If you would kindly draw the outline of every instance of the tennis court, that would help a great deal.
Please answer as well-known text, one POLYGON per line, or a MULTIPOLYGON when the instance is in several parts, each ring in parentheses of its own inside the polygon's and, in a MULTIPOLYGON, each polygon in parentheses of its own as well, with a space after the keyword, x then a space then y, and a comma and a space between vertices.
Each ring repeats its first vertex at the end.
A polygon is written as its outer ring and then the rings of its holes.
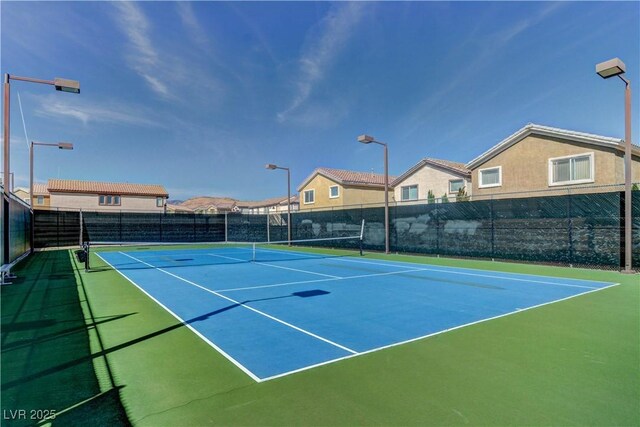
POLYGON ((310 252, 300 248, 275 245, 250 245, 219 244, 199 247, 125 246, 104 251, 94 249, 98 256, 256 381, 260 382, 438 334, 454 329, 611 287, 616 283, 427 265, 373 259, 359 256, 357 251, 341 252, 334 256, 310 252))

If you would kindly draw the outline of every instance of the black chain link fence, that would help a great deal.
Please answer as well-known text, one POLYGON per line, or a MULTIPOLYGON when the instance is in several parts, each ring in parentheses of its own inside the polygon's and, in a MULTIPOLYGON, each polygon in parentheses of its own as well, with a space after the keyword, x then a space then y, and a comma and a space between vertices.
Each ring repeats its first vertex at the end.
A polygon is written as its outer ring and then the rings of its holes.
MULTIPOLYGON (((392 252, 508 260, 617 269, 624 262, 623 227, 624 193, 617 192, 598 193, 440 203, 400 204, 390 207, 390 247, 392 252)), ((36 247, 77 245, 80 241, 80 227, 82 223, 82 240, 97 242, 216 242, 225 241, 252 242, 281 241, 287 239, 287 214, 258 215, 242 214, 174 214, 109 212, 36 211, 36 247)), ((384 208, 380 206, 292 212, 292 239, 297 240, 360 235, 362 219, 366 223, 363 246, 367 250, 385 250, 384 208)), ((633 193, 633 265, 640 268, 640 190, 633 193)), ((345 240, 345 246, 354 244, 345 240)))

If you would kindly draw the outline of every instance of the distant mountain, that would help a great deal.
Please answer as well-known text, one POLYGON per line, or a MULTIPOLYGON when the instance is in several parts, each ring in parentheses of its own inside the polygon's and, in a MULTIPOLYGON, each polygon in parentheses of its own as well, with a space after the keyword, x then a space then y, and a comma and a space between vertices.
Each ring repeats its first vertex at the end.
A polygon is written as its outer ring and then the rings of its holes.
POLYGON ((167 200, 167 204, 174 205, 179 205, 185 202, 183 201, 185 200, 179 200, 175 199, 177 200, 167 200))

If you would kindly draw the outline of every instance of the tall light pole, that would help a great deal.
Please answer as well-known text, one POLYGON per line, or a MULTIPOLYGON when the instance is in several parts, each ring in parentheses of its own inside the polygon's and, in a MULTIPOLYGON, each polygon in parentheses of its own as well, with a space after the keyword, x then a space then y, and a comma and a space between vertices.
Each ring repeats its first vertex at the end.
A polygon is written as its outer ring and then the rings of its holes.
POLYGON ((364 144, 368 144, 373 143, 381 145, 384 147, 384 187, 385 197, 384 201, 385 227, 385 253, 390 254, 389 232, 389 212, 388 189, 389 185, 388 166, 388 148, 387 144, 376 140, 371 136, 363 134, 357 137, 358 141, 364 144))
MULTIPOLYGON (((45 80, 11 75, 5 72, 4 79, 4 84, 3 113, 4 119, 3 124, 4 128, 3 153, 3 171, 4 177, 3 182, 8 184, 10 171, 10 81, 13 80, 50 85, 54 86, 56 90, 71 93, 80 93, 80 83, 77 81, 59 78, 52 80, 45 80)), ((3 218, 4 238, 2 243, 4 250, 4 256, 0 263, 4 264, 9 263, 10 236, 9 229, 9 198, 10 190, 8 185, 3 185, 3 218)))
MULTIPOLYGON (((31 141, 29 145, 30 165, 30 181, 29 185, 30 205, 31 211, 33 216, 34 203, 33 201, 34 183, 34 146, 47 146, 56 147, 63 150, 73 150, 73 144, 65 142, 51 143, 47 143, 41 142, 31 141)), ((34 218, 32 215, 31 227, 30 225, 31 246, 33 252, 33 243, 35 238, 34 233, 34 218)))
POLYGON ((624 232, 625 250, 625 262, 624 273, 634 273, 632 266, 632 166, 632 152, 631 129, 631 92, 630 81, 621 75, 626 72, 626 66, 619 58, 615 58, 596 65, 596 73, 605 79, 617 76, 625 83, 625 156, 624 160, 625 180, 625 195, 624 199, 625 209, 625 228, 624 232))
POLYGON ((274 164, 267 164, 264 168, 272 170, 278 169, 287 170, 287 188, 288 188, 287 192, 288 196, 287 211, 288 239, 288 244, 291 245, 291 202, 290 179, 290 169, 286 167, 281 167, 274 164))

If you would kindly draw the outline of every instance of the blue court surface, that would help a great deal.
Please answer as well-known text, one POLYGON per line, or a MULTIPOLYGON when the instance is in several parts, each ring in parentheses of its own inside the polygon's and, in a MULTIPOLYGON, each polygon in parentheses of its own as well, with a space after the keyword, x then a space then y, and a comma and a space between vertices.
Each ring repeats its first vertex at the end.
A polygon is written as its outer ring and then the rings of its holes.
POLYGON ((283 250, 259 249, 261 262, 251 262, 251 248, 229 246, 220 248, 169 250, 134 250, 125 247, 122 252, 100 252, 100 257, 256 381, 264 381, 332 362, 415 340, 446 331, 605 288, 615 284, 609 283, 387 261, 355 256, 330 256, 283 250))

